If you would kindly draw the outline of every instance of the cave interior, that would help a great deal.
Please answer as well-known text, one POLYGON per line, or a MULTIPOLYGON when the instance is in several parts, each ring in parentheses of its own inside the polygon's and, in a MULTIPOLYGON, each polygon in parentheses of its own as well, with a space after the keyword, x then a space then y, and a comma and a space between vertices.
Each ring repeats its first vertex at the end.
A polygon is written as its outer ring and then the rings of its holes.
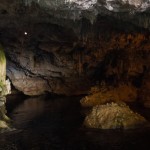
POLYGON ((150 136, 150 53, 150 4, 149 0, 13 0, 0 0, 0 150, 10 149, 19 150, 78 150, 91 150, 106 149, 104 150, 146 149, 150 146, 149 142, 150 136))

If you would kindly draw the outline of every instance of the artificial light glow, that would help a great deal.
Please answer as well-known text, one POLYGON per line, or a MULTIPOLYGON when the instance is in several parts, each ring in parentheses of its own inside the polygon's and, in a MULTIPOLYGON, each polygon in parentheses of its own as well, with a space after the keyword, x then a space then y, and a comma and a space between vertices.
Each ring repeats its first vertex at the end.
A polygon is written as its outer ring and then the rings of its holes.
POLYGON ((24 35, 27 35, 29 33, 25 32, 24 31, 24 35))

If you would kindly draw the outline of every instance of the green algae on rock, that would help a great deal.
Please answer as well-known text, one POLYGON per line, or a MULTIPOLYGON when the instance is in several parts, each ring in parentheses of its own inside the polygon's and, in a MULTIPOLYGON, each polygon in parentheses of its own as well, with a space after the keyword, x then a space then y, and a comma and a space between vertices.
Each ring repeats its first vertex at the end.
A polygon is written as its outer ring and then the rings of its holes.
POLYGON ((6 59, 5 54, 1 45, 0 46, 0 71, 1 69, 0 74, 0 86, 3 86, 4 82, 5 84, 6 72, 6 59))
POLYGON ((6 115, 5 102, 6 104, 6 98, 5 96, 10 93, 11 89, 10 87, 10 83, 9 80, 6 80, 6 59, 5 54, 1 45, 0 46, 0 132, 2 132, 6 130, 9 130, 10 128, 10 120, 6 115))

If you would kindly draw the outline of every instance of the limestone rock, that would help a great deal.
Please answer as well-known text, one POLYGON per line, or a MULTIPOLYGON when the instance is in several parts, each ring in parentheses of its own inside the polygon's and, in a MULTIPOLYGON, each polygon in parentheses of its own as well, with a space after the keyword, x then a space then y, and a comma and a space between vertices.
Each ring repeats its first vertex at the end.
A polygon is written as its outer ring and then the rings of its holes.
POLYGON ((4 100, 3 102, 4 98, 0 98, 0 133, 3 132, 12 130, 11 129, 10 121, 11 122, 10 120, 6 115, 5 103, 4 100))
POLYGON ((92 93, 90 95, 86 96, 85 97, 81 99, 81 102, 80 100, 82 106, 85 107, 91 107, 97 105, 104 104, 108 102, 117 102, 121 101, 128 102, 132 102, 136 100, 137 96, 137 89, 133 86, 131 85, 121 84, 117 87, 113 87, 107 86, 103 88, 101 88, 97 87, 97 89, 92 88, 92 90, 97 90, 96 92, 92 91, 92 93))
POLYGON ((140 126, 146 123, 146 122, 145 118, 138 114, 132 111, 126 104, 122 103, 119 104, 115 103, 109 103, 111 104, 101 105, 94 106, 90 114, 88 115, 87 116, 84 121, 84 125, 89 128, 109 129, 114 129, 121 128, 126 129, 135 128, 140 126))
POLYGON ((10 93, 11 89, 9 80, 6 80, 6 59, 5 54, 1 45, 0 46, 0 133, 2 129, 3 130, 7 130, 10 129, 9 124, 10 126, 9 121, 9 119, 6 115, 5 102, 6 104, 6 98, 5 96, 10 93))

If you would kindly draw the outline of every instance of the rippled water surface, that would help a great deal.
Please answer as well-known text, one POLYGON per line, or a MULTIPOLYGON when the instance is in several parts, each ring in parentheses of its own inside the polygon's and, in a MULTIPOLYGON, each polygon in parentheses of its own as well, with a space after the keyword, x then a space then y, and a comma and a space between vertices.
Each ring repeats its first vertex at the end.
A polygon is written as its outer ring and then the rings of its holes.
MULTIPOLYGON (((37 97, 24 99, 20 97, 13 99, 9 99, 7 104, 8 114, 13 121, 14 126, 16 130, 8 133, 0 134, 0 150, 131 150, 148 150, 150 146, 150 127, 144 127, 139 129, 131 130, 107 130, 87 129, 83 129, 82 124, 84 118, 79 102, 79 97, 76 98, 72 97, 64 98, 66 97, 59 97, 55 98, 45 97, 37 97)), ((143 110, 143 107, 138 110, 148 119, 150 118, 150 110, 143 110)))

